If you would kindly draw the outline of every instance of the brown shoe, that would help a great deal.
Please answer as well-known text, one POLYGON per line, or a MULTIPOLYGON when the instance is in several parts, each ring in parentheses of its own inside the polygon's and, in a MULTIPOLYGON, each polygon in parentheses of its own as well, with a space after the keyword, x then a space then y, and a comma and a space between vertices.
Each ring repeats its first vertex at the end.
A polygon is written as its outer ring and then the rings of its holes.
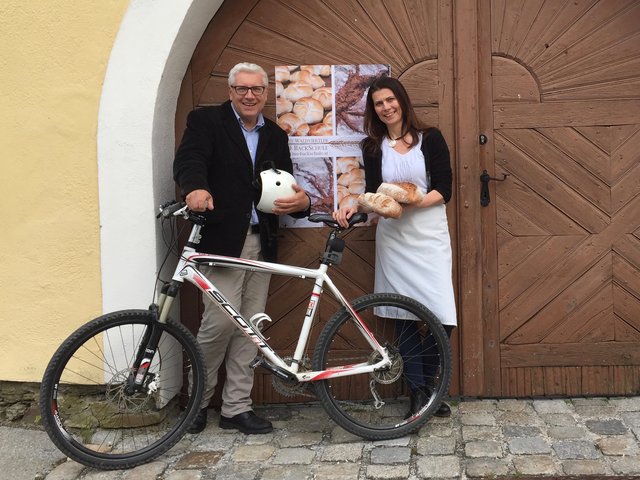
POLYGON ((227 429, 237 429, 246 434, 262 434, 271 432, 273 429, 271 422, 258 416, 252 411, 248 411, 236 415, 232 417, 225 417, 221 415, 219 424, 220 428, 227 429))

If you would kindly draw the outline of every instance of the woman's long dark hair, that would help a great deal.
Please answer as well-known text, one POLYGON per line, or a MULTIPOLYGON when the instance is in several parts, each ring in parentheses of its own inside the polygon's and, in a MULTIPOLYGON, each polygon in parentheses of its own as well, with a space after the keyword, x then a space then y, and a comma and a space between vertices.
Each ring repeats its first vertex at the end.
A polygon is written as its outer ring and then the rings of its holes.
POLYGON ((378 153, 382 142, 388 134, 387 125, 379 119, 374 107, 373 93, 385 88, 391 90, 396 98, 402 110, 402 135, 411 134, 412 140, 410 147, 413 147, 419 143, 418 133, 423 132, 429 128, 422 124, 417 118, 407 92, 405 88, 400 81, 394 78, 386 76, 382 76, 373 81, 368 90, 364 115, 364 133, 368 136, 361 141, 361 146, 364 153, 374 155, 378 153))

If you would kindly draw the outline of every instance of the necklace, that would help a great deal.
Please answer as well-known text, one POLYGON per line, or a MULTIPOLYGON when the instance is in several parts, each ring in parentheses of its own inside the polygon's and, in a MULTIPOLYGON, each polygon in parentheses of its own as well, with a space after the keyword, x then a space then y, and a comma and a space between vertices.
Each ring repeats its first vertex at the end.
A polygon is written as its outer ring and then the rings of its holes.
POLYGON ((389 137, 388 143, 391 148, 394 148, 397 144, 397 140, 401 139, 404 136, 402 136, 395 138, 391 138, 389 137))

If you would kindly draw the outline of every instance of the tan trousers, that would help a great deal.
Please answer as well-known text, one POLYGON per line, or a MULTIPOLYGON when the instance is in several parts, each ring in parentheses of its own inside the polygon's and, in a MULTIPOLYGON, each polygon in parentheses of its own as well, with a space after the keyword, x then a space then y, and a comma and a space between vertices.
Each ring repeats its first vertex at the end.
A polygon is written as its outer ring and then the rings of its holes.
MULTIPOLYGON (((226 370, 226 379, 222 392, 222 403, 221 414, 227 418, 251 410, 252 401, 250 395, 253 384, 253 371, 249 366, 257 353, 257 347, 248 339, 216 304, 205 299, 202 322, 197 336, 197 340, 204 354, 207 371, 206 387, 200 408, 205 408, 212 398, 218 379, 218 370, 224 359, 226 370)), ((240 313, 247 320, 257 313, 264 312, 268 294, 270 274, 253 272, 220 267, 200 267, 201 271, 211 280, 227 299, 240 313)), ((262 259, 260 241, 260 235, 248 233, 240 258, 256 260, 262 259)))

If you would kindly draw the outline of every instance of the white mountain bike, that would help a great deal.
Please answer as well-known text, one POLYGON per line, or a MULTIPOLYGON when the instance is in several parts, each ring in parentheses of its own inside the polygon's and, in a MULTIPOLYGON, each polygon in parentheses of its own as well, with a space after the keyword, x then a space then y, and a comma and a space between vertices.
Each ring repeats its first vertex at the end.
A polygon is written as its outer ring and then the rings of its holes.
MULTIPOLYGON (((328 276, 329 267, 340 263, 345 242, 339 235, 343 230, 329 214, 310 215, 309 221, 331 226, 325 250, 316 269, 202 253, 196 251, 204 218, 181 204, 171 202, 162 206, 158 217, 172 224, 169 254, 176 249, 177 237, 173 228, 176 216, 192 222, 191 234, 181 253, 172 280, 164 285, 155 303, 147 310, 127 310, 106 314, 85 324, 64 341, 53 356, 44 374, 40 394, 42 425, 61 452, 82 464, 101 469, 130 468, 158 457, 178 442, 197 414, 205 385, 205 366, 202 353, 193 335, 182 324, 172 321, 168 316, 171 305, 185 280, 195 285, 207 300, 216 303, 257 347, 259 354, 253 364, 270 370, 277 385, 295 394, 304 391, 314 392, 327 414, 344 429, 367 440, 391 439, 406 435, 420 428, 435 412, 448 390, 452 369, 449 339, 437 318, 423 304, 402 295, 379 293, 366 295, 348 302, 328 276), (313 288, 293 356, 281 357, 271 346, 260 330, 260 323, 269 317, 262 313, 246 320, 215 286, 215 279, 206 278, 198 268, 202 265, 257 271, 311 280, 313 288), (406 365, 417 360, 432 365, 434 372, 429 379, 428 400, 417 413, 409 415, 409 395, 406 365), (325 287, 341 305, 338 311, 328 320, 315 317, 325 287), (325 322, 314 349, 308 352, 308 341, 313 323, 325 322), (410 352, 401 350, 408 338, 414 346, 410 352)), ((352 216, 349 227, 367 220, 365 213, 352 216)))

